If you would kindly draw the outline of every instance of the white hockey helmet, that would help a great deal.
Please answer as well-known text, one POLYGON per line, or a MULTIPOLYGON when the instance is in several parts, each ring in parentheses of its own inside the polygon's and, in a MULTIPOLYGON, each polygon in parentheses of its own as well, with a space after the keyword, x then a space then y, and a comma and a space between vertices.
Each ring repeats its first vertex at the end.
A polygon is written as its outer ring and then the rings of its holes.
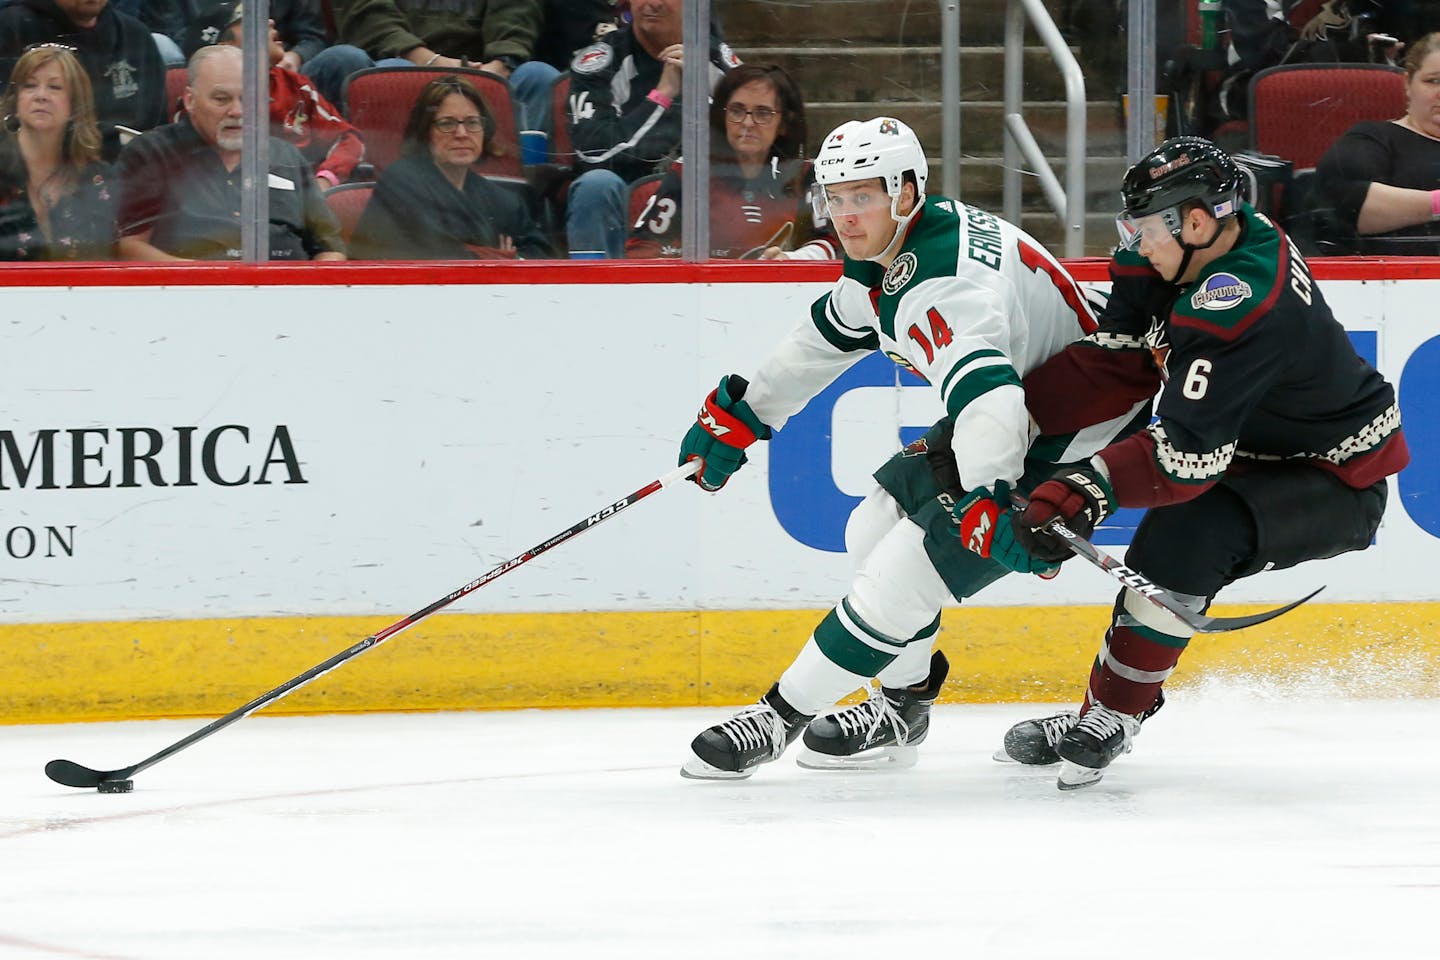
POLYGON ((823 197, 823 186, 879 178, 883 180, 887 194, 892 198, 892 215, 898 221, 905 220, 895 211, 906 172, 914 176, 917 194, 916 208, 923 204, 928 176, 928 164, 922 147, 912 128, 898 120, 887 116, 867 120, 846 122, 835 129, 824 140, 815 159, 816 180, 822 189, 816 193, 823 197))

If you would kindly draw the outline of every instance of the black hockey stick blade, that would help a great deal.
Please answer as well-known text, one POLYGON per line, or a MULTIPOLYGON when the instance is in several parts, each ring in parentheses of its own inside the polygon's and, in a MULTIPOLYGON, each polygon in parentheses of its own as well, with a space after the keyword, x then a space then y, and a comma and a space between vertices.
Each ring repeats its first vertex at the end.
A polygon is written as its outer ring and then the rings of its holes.
POLYGON ((46 764, 45 773, 53 781, 62 785, 79 788, 94 788, 104 781, 129 779, 137 768, 133 767, 110 771, 98 771, 67 760, 57 759, 46 764))
POLYGON ((1323 590, 1323 586, 1300 599, 1275 609, 1242 617, 1212 617, 1193 611, 1171 593, 1096 547, 1070 530, 1057 520, 1047 525, 1055 534, 1061 537, 1072 552, 1103 570, 1131 590, 1190 626, 1198 632, 1207 633, 1228 632, 1260 624, 1280 616, 1306 602, 1323 590))

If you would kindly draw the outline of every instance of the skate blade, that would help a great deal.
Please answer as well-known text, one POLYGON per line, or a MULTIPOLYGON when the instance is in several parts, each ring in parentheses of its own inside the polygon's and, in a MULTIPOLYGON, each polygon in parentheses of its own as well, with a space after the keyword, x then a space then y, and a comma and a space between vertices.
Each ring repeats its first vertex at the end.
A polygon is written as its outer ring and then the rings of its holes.
POLYGON ((1069 761, 1063 761, 1057 779, 1056 785, 1059 790, 1070 791, 1081 789, 1098 783, 1104 776, 1103 770, 1080 766, 1069 761))
POLYGON ((817 770, 882 771, 903 769, 915 766, 918 761, 918 748, 912 745, 900 746, 893 745, 847 756, 837 756, 820 753, 803 746, 796 758, 797 765, 806 769, 817 770))
POLYGON ((753 774, 753 769, 742 771, 730 771, 716 767, 697 757, 693 757, 680 768, 680 774, 683 778, 695 780, 739 780, 748 778, 753 774))
POLYGON ((1049 767, 1059 762, 1058 759, 1044 763, 1025 763, 1009 755, 1002 746, 992 754, 992 759, 997 762, 1009 764, 1020 765, 1028 767, 1049 767))

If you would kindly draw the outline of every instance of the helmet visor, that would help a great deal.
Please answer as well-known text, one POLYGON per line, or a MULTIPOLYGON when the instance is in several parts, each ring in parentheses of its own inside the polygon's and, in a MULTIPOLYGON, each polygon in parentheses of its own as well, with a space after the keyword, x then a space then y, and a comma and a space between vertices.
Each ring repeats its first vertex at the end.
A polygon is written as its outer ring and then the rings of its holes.
POLYGON ((887 193, 883 179, 874 178, 867 180, 848 183, 828 184, 816 184, 811 196, 813 210, 817 223, 823 223, 836 216, 861 215, 878 208, 891 209, 893 198, 887 193))
POLYGON ((1179 209, 1174 206, 1156 213, 1138 217, 1133 217, 1123 212, 1116 217, 1116 224, 1120 239, 1119 250, 1136 250, 1143 240, 1147 246, 1153 247, 1164 242, 1167 237, 1179 239, 1183 223, 1179 209))

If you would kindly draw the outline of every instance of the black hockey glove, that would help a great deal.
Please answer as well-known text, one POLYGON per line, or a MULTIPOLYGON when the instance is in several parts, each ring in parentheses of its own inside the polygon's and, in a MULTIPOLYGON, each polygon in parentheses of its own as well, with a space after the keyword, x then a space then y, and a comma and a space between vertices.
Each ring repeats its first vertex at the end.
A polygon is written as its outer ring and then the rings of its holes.
POLYGON ((1012 518, 1014 538, 1026 552, 1043 561, 1057 564, 1072 555, 1064 540, 1045 528, 1056 519, 1078 536, 1088 540, 1098 525, 1113 512, 1115 504, 1114 492, 1106 478, 1092 466, 1087 464, 1064 469, 1039 485, 1031 494, 1028 506, 1012 518))

